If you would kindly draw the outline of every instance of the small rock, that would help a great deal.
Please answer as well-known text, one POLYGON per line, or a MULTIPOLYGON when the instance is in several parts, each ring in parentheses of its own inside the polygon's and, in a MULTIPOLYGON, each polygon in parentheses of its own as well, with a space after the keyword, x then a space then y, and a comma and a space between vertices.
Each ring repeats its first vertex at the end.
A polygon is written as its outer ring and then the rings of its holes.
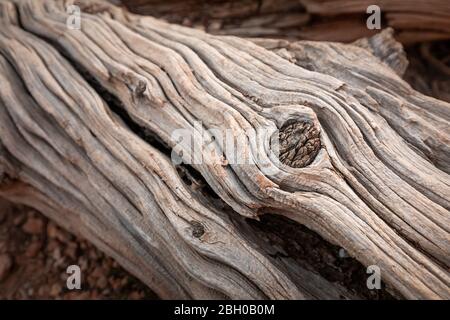
POLYGON ((47 242, 47 244, 46 248, 47 252, 52 252, 57 248, 60 246, 60 245, 57 240, 51 240, 47 242))
POLYGON ((90 274, 93 278, 97 279, 101 277, 105 274, 105 270, 103 268, 99 267, 95 267, 93 271, 90 274))
POLYGON ((105 276, 101 276, 100 279, 99 277, 96 283, 96 286, 100 289, 105 289, 108 284, 108 281, 106 277, 105 276))
POLYGON ((51 288, 49 293, 51 297, 58 297, 60 294, 62 290, 61 285, 56 283, 54 284, 53 284, 51 288))
POLYGON ((96 300, 100 299, 100 295, 98 291, 97 290, 93 290, 90 295, 90 299, 95 300, 96 300))
POLYGON ((127 285, 129 280, 128 281, 128 277, 125 277, 121 279, 120 284, 123 288, 124 287, 127 285))
POLYGON ((338 253, 340 258, 346 258, 350 257, 347 252, 344 248, 340 248, 339 253, 338 253))
POLYGON ((65 300, 76 300, 81 299, 78 297, 82 294, 84 294, 84 292, 82 292, 80 293, 78 290, 73 290, 75 291, 70 291, 65 294, 64 297, 65 300))
POLYGON ((47 285, 45 284, 43 285, 38 288, 38 292, 37 293, 39 298, 44 298, 46 296, 49 289, 47 285))
POLYGON ((58 229, 56 225, 52 222, 49 222, 47 225, 47 236, 52 239, 56 238, 57 232, 58 234, 58 229))
POLYGON ((51 257, 56 261, 60 260, 62 256, 61 253, 61 251, 60 247, 58 247, 52 252, 51 257))
POLYGON ((12 258, 7 254, 3 254, 1 255, 0 256, 0 281, 4 280, 9 274, 12 268, 13 262, 12 258))
POLYGON ((81 256, 83 257, 79 257, 78 262, 79 263, 77 263, 82 270, 87 270, 89 267, 89 261, 85 258, 87 257, 81 256))
POLYGON ((137 300, 142 298, 142 294, 141 293, 137 291, 134 291, 130 293, 128 297, 129 299, 133 300, 137 300))
POLYGON ((33 258, 37 256, 40 251, 42 247, 42 243, 38 241, 36 241, 30 243, 25 252, 25 255, 28 257, 33 258))
POLYGON ((76 242, 69 242, 67 246, 64 251, 64 254, 69 257, 73 260, 76 260, 77 258, 77 249, 78 247, 76 242))
POLYGON ((83 251, 87 249, 87 245, 86 241, 81 241, 80 244, 81 251, 82 249, 83 251))
POLYGON ((81 300, 85 300, 90 298, 90 293, 87 291, 83 292, 78 292, 76 296, 75 295, 75 299, 81 300))
POLYGON ((22 230, 27 233, 29 234, 36 235, 43 233, 44 229, 44 223, 42 219, 38 218, 30 217, 30 219, 29 217, 23 226, 22 225, 22 230))
POLYGON ((61 243, 65 243, 69 241, 70 239, 70 235, 66 232, 62 230, 58 227, 52 222, 47 225, 47 236, 52 239, 56 239, 60 241, 61 243))
POLYGON ((88 251, 88 256, 90 260, 97 261, 95 260, 99 259, 99 255, 97 251, 93 248, 88 251))
POLYGON ((113 289, 114 290, 119 290, 121 287, 121 281, 117 278, 110 278, 109 281, 110 285, 113 289))
POLYGON ((13 224, 14 226, 18 226, 22 224, 23 223, 25 219, 25 215, 23 214, 18 214, 13 220, 13 224))

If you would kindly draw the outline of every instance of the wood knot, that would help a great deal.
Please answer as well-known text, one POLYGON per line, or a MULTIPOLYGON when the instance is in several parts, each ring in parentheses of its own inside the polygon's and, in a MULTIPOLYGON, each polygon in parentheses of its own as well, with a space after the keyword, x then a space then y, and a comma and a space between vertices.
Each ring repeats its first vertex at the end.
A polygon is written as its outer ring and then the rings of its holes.
POLYGON ((205 232, 204 228, 202 224, 196 221, 191 221, 191 224, 193 228, 192 231, 192 235, 196 238, 200 238, 205 232))
POLYGON ((282 163, 291 167, 299 168, 308 166, 316 157, 321 147, 320 132, 318 128, 310 121, 297 121, 285 123, 279 132, 279 158, 282 163))

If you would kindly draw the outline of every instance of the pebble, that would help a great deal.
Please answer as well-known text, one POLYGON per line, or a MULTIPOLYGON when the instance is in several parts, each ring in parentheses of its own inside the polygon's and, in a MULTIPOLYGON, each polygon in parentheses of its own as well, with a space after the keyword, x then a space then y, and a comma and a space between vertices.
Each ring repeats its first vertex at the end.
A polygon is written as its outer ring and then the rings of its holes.
POLYGON ((25 255, 30 258, 32 258, 36 257, 41 250, 42 246, 42 243, 39 241, 35 241, 30 243, 25 252, 25 255))
POLYGON ((77 250, 78 246, 77 246, 76 242, 69 242, 67 245, 67 246, 64 251, 64 254, 69 257, 73 260, 76 260, 77 258, 77 250))
POLYGON ((338 254, 340 258, 346 258, 350 257, 346 250, 344 248, 340 248, 338 254))
POLYGON ((14 226, 18 226, 22 224, 25 219, 25 215, 21 214, 18 214, 13 220, 13 224, 14 226))
POLYGON ((142 298, 142 294, 141 293, 137 291, 134 291, 130 293, 128 297, 129 299, 133 300, 137 300, 142 298))
POLYGON ((26 221, 24 225, 22 226, 22 230, 26 233, 34 235, 38 235, 42 233, 44 229, 44 223, 42 219, 31 217, 29 217, 26 221))
POLYGON ((96 286, 101 289, 105 289, 107 287, 108 283, 108 281, 106 277, 105 276, 101 276, 100 279, 99 277, 96 283, 96 286))
POLYGON ((93 271, 90 274, 93 278, 97 279, 104 275, 105 274, 105 270, 103 268, 99 267, 95 267, 93 271))
POLYGON ((70 239, 70 234, 69 234, 58 227, 53 222, 49 222, 47 226, 47 236, 52 239, 56 239, 61 242, 64 243, 68 242, 70 239))
POLYGON ((11 270, 13 265, 13 261, 10 255, 6 254, 1 254, 0 257, 0 281, 3 281, 9 274, 11 270))
POLYGON ((62 290, 61 285, 61 284, 60 284, 57 283, 53 284, 51 288, 49 293, 50 295, 50 296, 54 297, 58 297, 60 294, 62 290))

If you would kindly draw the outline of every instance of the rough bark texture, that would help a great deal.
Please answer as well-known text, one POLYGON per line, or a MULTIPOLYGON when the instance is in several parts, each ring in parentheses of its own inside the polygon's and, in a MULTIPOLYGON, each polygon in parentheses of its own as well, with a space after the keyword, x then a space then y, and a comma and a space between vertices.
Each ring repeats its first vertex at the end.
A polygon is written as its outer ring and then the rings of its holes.
POLYGON ((220 0, 211 1, 193 0, 116 0, 133 12, 161 18, 173 23, 203 29, 210 33, 248 37, 287 39, 291 41, 304 40, 351 42, 363 37, 372 36, 380 30, 369 30, 365 24, 369 16, 365 11, 369 5, 379 5, 382 16, 382 28, 390 27, 395 29, 395 39, 408 46, 408 58, 410 62, 405 78, 416 90, 442 100, 450 102, 450 85, 449 81, 450 49, 449 43, 450 35, 450 3, 446 0, 390 0, 386 1, 346 0, 302 0, 240 0, 236 1, 220 0))
POLYGON ((248 220, 269 213, 286 217, 315 231, 326 240, 341 247, 366 266, 377 265, 389 289, 407 298, 450 298, 450 175, 450 104, 416 93, 400 76, 405 70, 404 53, 388 32, 351 44, 257 40, 209 35, 201 31, 170 24, 153 18, 133 15, 100 1, 76 1, 83 11, 81 30, 67 30, 65 6, 72 1, 0 1, 0 196, 38 208, 63 226, 83 234, 149 285, 161 298, 356 298, 356 294, 282 255, 261 240, 265 232, 251 229, 248 220), (187 140, 180 141, 172 134, 181 128, 193 132, 212 129, 247 137, 237 151, 246 158, 244 163, 235 163, 223 140, 209 138, 208 149, 194 138, 194 152, 187 140), (177 152, 188 165, 173 165, 169 153, 177 152), (274 134, 281 137, 279 160, 272 148, 274 134), (188 161, 201 155, 203 162, 188 161))

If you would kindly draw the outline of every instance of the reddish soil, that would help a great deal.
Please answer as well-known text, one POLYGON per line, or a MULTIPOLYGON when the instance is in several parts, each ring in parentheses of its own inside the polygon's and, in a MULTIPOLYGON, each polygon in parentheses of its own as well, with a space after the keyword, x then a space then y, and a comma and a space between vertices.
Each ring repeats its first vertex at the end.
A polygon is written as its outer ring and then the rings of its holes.
POLYGON ((108 257, 85 240, 75 236, 57 226, 37 211, 24 207, 12 206, 0 200, 0 299, 153 299, 157 298, 151 290, 117 264, 113 259, 108 257), (66 284, 68 275, 66 272, 68 265, 80 265, 81 273, 81 290, 68 290, 66 284))

